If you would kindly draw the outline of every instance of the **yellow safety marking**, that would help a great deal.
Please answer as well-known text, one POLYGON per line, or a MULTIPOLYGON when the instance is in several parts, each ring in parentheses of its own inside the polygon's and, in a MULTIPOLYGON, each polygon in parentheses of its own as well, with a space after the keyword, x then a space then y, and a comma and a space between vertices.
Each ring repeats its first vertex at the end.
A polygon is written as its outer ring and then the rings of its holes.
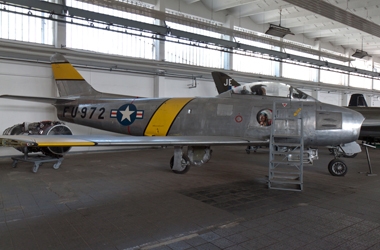
POLYGON ((51 147, 58 146, 56 147, 63 146, 95 146, 95 143, 93 142, 38 142, 38 146, 41 147, 51 147))
POLYGON ((82 80, 84 79, 74 67, 69 63, 58 63, 56 64, 51 64, 55 80, 82 80))
POLYGON ((302 108, 298 108, 294 113, 294 116, 296 116, 300 113, 301 109, 302 108))
POLYGON ((156 111, 153 115, 146 128, 144 134, 146 136, 166 136, 171 126, 178 114, 188 102, 189 102, 194 98, 173 98, 164 102, 156 111))

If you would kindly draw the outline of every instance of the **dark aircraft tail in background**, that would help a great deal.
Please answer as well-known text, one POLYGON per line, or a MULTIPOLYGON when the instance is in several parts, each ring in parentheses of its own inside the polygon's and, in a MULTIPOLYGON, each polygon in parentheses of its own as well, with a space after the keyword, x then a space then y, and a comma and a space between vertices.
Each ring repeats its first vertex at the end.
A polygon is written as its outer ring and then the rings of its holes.
POLYGON ((350 106, 359 107, 368 107, 368 106, 363 94, 352 94, 350 100, 349 105, 347 106, 352 107, 350 106))

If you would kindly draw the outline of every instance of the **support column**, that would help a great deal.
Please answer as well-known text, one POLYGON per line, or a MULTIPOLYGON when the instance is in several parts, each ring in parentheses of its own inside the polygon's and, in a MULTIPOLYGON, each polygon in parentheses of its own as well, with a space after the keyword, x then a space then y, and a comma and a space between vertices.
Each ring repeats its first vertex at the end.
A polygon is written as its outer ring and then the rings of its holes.
MULTIPOLYGON (((313 77, 312 81, 319 83, 320 81, 320 74, 321 72, 319 67, 316 71, 314 76, 313 77)), ((316 40, 314 44, 313 49, 315 49, 319 51, 321 50, 321 44, 319 40, 316 40)), ((320 54, 318 57, 318 60, 321 60, 320 54)))
MULTIPOLYGON (((348 93, 350 92, 346 93, 342 93, 341 104, 341 106, 348 106, 349 101, 351 97, 352 93, 348 93)), ((343 74, 342 75, 342 82, 344 86, 349 86, 349 75, 343 74)), ((346 55, 349 59, 351 56, 350 49, 345 49, 344 51, 345 57, 346 55)), ((350 66, 350 64, 348 61, 347 66, 350 66)))
MULTIPOLYGON (((233 55, 232 53, 224 52, 223 51, 224 69, 227 70, 232 70, 233 64, 233 55)), ((234 18, 232 15, 228 15, 227 18, 226 22, 222 25, 225 27, 232 29, 234 28, 234 18)), ((228 35, 222 35, 222 39, 229 41, 233 41, 233 37, 232 37, 228 35)))
MULTIPOLYGON (((157 38, 159 39, 155 39, 154 43, 155 49, 155 59, 159 61, 164 61, 165 59, 165 36, 157 35, 157 38)), ((165 12, 166 10, 165 0, 157 0, 157 2, 155 6, 155 10, 162 11, 160 12, 165 12)), ((160 26, 164 26, 166 25, 164 21, 158 20, 157 19, 155 24, 160 26)))
POLYGON ((156 76, 154 77, 154 81, 153 88, 154 88, 153 92, 154 96, 152 97, 161 97, 165 96, 165 77, 163 76, 156 76))
POLYGON ((311 94, 312 94, 312 97, 318 100, 319 96, 319 94, 318 90, 313 90, 311 94))
MULTIPOLYGON (((59 48, 66 47, 66 23, 64 22, 54 22, 54 39, 53 43, 56 48, 59 48)), ((53 2, 59 4, 64 5, 64 1, 60 0, 53 0, 53 2)), ((56 16, 56 18, 61 19, 59 20, 65 21, 65 17, 56 16)))
MULTIPOLYGON (((372 56, 369 60, 371 65, 370 64, 371 68, 371 71, 374 71, 374 59, 372 56)), ((374 97, 372 96, 371 95, 370 100, 367 101, 368 106, 371 106, 369 107, 373 106, 374 101, 374 97)), ((374 78, 372 78, 371 81, 371 90, 374 90, 374 78)))
MULTIPOLYGON (((320 75, 321 71, 319 67, 316 71, 314 76, 313 77, 313 81, 315 81, 317 83, 321 82, 320 81, 320 75)), ((313 89, 311 94, 312 96, 313 97, 318 100, 319 98, 319 88, 314 88, 316 89, 313 89)), ((321 48, 320 41, 315 41, 315 43, 313 47, 313 49, 319 50, 319 52, 321 48)), ((322 59, 321 58, 319 55, 318 60, 322 59)))
MULTIPOLYGON (((274 76, 278 77, 282 77, 283 73, 283 62, 272 61, 274 62, 273 71, 274 76)), ((280 51, 278 52, 283 52, 283 48, 281 47, 274 47, 273 45, 272 50, 280 51)), ((282 39, 281 40, 282 42, 282 39)))

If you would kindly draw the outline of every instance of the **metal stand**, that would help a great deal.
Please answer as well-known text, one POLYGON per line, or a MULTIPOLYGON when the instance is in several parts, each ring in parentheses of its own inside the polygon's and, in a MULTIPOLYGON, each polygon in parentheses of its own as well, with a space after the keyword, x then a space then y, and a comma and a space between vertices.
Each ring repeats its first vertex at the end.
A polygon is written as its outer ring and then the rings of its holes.
POLYGON ((53 169, 59 169, 60 166, 64 158, 63 157, 59 158, 50 157, 50 156, 41 155, 37 155, 29 156, 27 152, 27 150, 25 154, 24 152, 24 156, 11 157, 12 161, 13 159, 12 167, 15 168, 17 167, 17 164, 19 161, 24 162, 30 162, 34 164, 32 171, 33 173, 37 173, 38 170, 41 165, 41 164, 49 162, 55 162, 54 166, 53 164, 53 169))
POLYGON ((375 174, 372 172, 371 161, 370 163, 370 158, 368 150, 368 147, 375 148, 377 147, 374 146, 369 144, 363 143, 362 142, 362 146, 366 147, 365 148, 367 159, 368 164, 369 168, 369 172, 358 172, 362 174, 366 174, 368 176, 377 176, 377 174, 375 174))
POLYGON ((294 106, 290 104, 286 106, 281 103, 274 103, 273 107, 273 111, 270 140, 270 151, 268 185, 268 189, 274 189, 294 191, 303 191, 303 176, 304 154, 303 123, 302 111, 303 103, 299 104, 294 106))

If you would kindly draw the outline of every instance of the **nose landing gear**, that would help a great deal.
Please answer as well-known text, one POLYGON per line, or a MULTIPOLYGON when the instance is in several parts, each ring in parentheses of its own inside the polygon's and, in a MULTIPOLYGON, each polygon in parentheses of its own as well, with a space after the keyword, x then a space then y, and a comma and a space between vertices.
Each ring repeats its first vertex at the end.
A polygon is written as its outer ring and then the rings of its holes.
POLYGON ((344 176, 347 172, 348 169, 346 164, 341 160, 337 158, 332 160, 331 160, 328 165, 328 169, 331 175, 336 176, 344 176))

